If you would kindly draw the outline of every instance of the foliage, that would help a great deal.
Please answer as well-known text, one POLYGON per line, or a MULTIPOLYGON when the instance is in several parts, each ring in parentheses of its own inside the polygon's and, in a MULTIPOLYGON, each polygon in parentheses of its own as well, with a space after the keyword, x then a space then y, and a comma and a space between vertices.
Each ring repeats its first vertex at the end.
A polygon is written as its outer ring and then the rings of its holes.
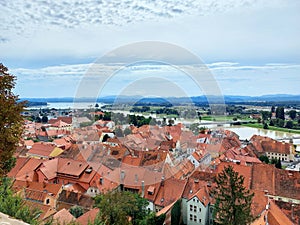
POLYGON ((293 127, 293 121, 287 121, 285 127, 285 128, 292 129, 293 127))
POLYGON ((124 135, 126 136, 132 133, 130 127, 129 129, 128 127, 124 129, 124 135))
POLYGON ((296 110, 290 110, 289 113, 290 118, 293 120, 296 118, 297 114, 296 110))
POLYGON ((117 137, 124 137, 124 134, 122 129, 118 127, 116 128, 115 128, 114 132, 117 137))
POLYGON ((268 157, 265 155, 261 155, 259 158, 259 160, 267 164, 269 164, 269 162, 270 162, 268 157))
POLYGON ((285 119, 284 108, 285 107, 277 107, 275 112, 276 114, 276 118, 284 120, 285 119))
POLYGON ((152 212, 148 214, 143 220, 139 222, 139 225, 163 225, 165 220, 166 215, 165 214, 159 215, 161 216, 156 216, 155 213, 152 212))
POLYGON ((271 116, 271 112, 267 111, 261 111, 262 119, 264 121, 268 120, 271 116))
POLYGON ((263 123, 263 129, 268 129, 268 124, 267 123, 263 123))
POLYGON ((84 214, 84 211, 82 207, 75 205, 76 206, 72 206, 69 210, 70 213, 76 218, 77 218, 84 214))
POLYGON ((147 215, 146 207, 147 205, 147 200, 142 198, 137 194, 132 193, 127 191, 123 192, 116 191, 114 192, 109 192, 105 194, 96 196, 95 199, 95 205, 101 210, 99 215, 102 222, 103 221, 105 225, 109 225, 130 224, 129 219, 130 217, 132 225, 136 225, 140 224, 147 215))
POLYGON ((234 225, 243 225, 250 224, 253 219, 251 212, 251 204, 253 196, 244 186, 244 177, 237 172, 235 172, 232 166, 226 166, 221 173, 219 173, 216 179, 217 187, 215 191, 216 202, 215 207, 214 216, 215 222, 219 224, 234 225))
POLYGON ((0 159, 1 157, 0 166, 0 178, 6 175, 11 169, 11 163, 8 163, 11 159, 15 151, 23 130, 23 117, 21 116, 25 103, 26 102, 19 102, 18 96, 14 95, 12 91, 15 86, 15 76, 8 73, 8 69, 2 64, 0 63, 0 118, 0 159))
POLYGON ((45 115, 43 115, 41 121, 43 123, 47 123, 48 121, 48 117, 45 115))
POLYGON ((24 204, 24 202, 20 196, 16 195, 15 196, 10 188, 11 186, 11 179, 5 177, 0 179, 0 210, 1 212, 17 219, 21 219, 25 222, 32 224, 38 224, 37 219, 41 212, 37 209, 35 208, 33 209, 28 206, 24 204))
POLYGON ((181 201, 179 200, 177 201, 176 202, 172 208, 171 213, 171 225, 178 225, 180 224, 181 214, 181 201))

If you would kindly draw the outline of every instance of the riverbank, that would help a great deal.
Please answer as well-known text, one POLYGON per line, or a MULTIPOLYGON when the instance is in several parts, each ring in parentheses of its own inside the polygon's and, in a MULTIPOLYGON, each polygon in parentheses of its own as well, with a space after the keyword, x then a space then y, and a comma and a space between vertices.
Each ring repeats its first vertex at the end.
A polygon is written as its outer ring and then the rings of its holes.
MULTIPOLYGON (((300 130, 297 130, 285 128, 281 128, 273 126, 268 126, 268 129, 264 129, 265 130, 279 131, 284 132, 298 134, 300 134, 300 130)), ((248 123, 246 124, 240 124, 243 126, 254 128, 256 128, 263 129, 263 126, 262 124, 256 123, 248 123)))

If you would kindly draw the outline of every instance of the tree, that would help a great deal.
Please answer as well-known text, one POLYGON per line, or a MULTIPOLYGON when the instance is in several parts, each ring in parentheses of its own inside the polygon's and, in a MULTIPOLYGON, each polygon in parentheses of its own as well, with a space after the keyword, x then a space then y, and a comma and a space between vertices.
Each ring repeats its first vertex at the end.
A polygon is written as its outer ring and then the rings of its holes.
POLYGON ((124 135, 126 136, 132 133, 131 129, 127 127, 124 129, 124 135))
POLYGON ((275 106, 272 106, 271 109, 271 113, 275 113, 275 106))
POLYGON ((288 122, 287 120, 285 127, 289 129, 292 129, 293 127, 293 121, 289 120, 288 122))
POLYGON ((261 111, 262 119, 264 121, 268 120, 270 117, 270 112, 268 111, 261 111))
POLYGON ((281 160, 279 158, 275 164, 275 167, 279 169, 283 169, 282 168, 281 160))
POLYGON ((12 91, 15 86, 15 76, 8 73, 8 69, 2 64, 0 62, 0 126, 0 178, 6 175, 14 165, 10 164, 11 160, 21 136, 23 129, 23 118, 21 114, 24 108, 25 102, 19 102, 18 96, 14 95, 12 91))
POLYGON ((118 137, 124 137, 124 135, 123 131, 120 127, 116 127, 114 131, 115 135, 118 137))
POLYGON ((245 225, 250 224, 254 217, 251 214, 251 205, 254 194, 245 188, 244 183, 244 177, 234 170, 232 166, 228 166, 223 169, 223 171, 217 175, 216 180, 217 185, 215 193, 216 202, 215 206, 214 217, 216 224, 237 225, 245 225))
POLYGON ((146 209, 147 204, 148 204, 147 200, 141 197, 137 194, 125 191, 125 192, 116 191, 114 192, 109 192, 105 194, 99 195, 95 197, 95 205, 101 210, 99 215, 102 222, 103 221, 105 225, 117 225, 121 224, 123 225, 130 224, 137 225, 147 217, 148 213, 146 209), (131 223, 129 222, 129 218, 131 218, 131 223))
POLYGON ((38 224, 37 218, 38 218, 41 213, 40 209, 34 208, 30 208, 29 206, 25 205, 23 200, 19 195, 15 195, 10 188, 11 186, 11 180, 6 177, 2 177, 4 178, 0 178, 0 212, 4 213, 12 217, 23 220, 24 222, 32 224, 38 224))
POLYGON ((48 117, 45 115, 43 115, 41 121, 43 123, 47 123, 48 121, 48 117))
POLYGON ((263 129, 268 129, 269 128, 267 123, 264 122, 263 125, 263 129))
POLYGON ((82 207, 75 205, 76 206, 72 206, 69 210, 70 213, 76 218, 77 218, 84 214, 84 211, 82 207))
POLYGON ((284 120, 285 118, 284 107, 277 107, 276 110, 276 118, 284 120))
POLYGON ((176 202, 172 208, 171 213, 171 225, 178 225, 180 224, 181 214, 181 201, 179 200, 177 201, 176 202))
POLYGON ((267 164, 269 164, 269 158, 267 156, 263 155, 262 154, 259 158, 259 160, 267 164))
POLYGON ((296 118, 297 114, 296 110, 290 110, 289 113, 290 118, 293 120, 296 118))

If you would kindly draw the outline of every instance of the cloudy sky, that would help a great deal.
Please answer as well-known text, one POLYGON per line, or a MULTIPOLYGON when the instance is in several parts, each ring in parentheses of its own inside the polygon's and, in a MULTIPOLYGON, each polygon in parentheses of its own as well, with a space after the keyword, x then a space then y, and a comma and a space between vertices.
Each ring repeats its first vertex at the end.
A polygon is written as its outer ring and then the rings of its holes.
POLYGON ((98 89, 97 95, 131 94, 179 96, 184 95, 200 95, 204 93, 207 85, 212 85, 224 95, 235 95, 300 94, 299 82, 300 62, 300 2, 296 0, 172 0, 62 0, 14 0, 10 1, 0 0, 1 11, 0 18, 0 60, 17 78, 16 93, 23 97, 69 97, 76 96, 81 85, 89 74, 96 62, 101 66, 96 75, 109 74, 109 79, 104 80, 95 80, 92 87, 85 86, 87 97, 91 88, 98 89), (195 85, 195 80, 181 70, 181 66, 194 66, 195 62, 188 57, 193 54, 207 67, 211 83, 207 83, 207 76, 201 76, 203 83, 195 85), (154 44, 136 51, 141 46, 133 44, 147 41, 161 42, 163 46, 154 44), (151 61, 150 65, 147 61, 136 64, 139 59, 151 61), (118 67, 122 62, 124 67, 118 67), (124 64, 124 57, 128 59, 124 64), (109 61, 106 56, 113 60, 109 61))

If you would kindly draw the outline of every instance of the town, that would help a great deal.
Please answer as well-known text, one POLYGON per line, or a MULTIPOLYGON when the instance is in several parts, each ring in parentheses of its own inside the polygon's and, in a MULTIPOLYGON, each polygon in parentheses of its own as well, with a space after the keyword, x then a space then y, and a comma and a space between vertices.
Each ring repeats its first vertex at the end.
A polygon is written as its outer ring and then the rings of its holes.
POLYGON ((265 136, 253 135, 250 140, 241 140, 235 132, 219 127, 194 130, 177 120, 151 124, 150 120, 143 123, 145 119, 140 116, 138 121, 115 122, 117 117, 97 106, 92 110, 80 110, 68 111, 48 110, 49 119, 42 115, 40 110, 31 110, 27 112, 22 138, 15 154, 16 164, 8 174, 12 181, 12 189, 24 199, 27 205, 42 210, 37 220, 45 222, 51 221, 58 225, 71 223, 86 224, 95 220, 99 212, 99 208, 95 207, 95 198, 115 190, 136 193, 147 201, 146 209, 157 216, 164 215, 164 224, 190 224, 209 225, 214 224, 213 214, 215 201, 213 192, 216 187, 215 178, 228 164, 244 178, 244 186, 254 194, 251 210, 254 219, 251 224, 255 225, 267 220, 269 224, 298 224, 300 220, 300 176, 298 158, 292 141, 278 141, 265 136), (175 208, 179 208, 177 219, 171 215, 175 208), (78 215, 71 213, 74 208, 82 212, 78 215), (284 163, 297 166, 282 168, 284 163))

